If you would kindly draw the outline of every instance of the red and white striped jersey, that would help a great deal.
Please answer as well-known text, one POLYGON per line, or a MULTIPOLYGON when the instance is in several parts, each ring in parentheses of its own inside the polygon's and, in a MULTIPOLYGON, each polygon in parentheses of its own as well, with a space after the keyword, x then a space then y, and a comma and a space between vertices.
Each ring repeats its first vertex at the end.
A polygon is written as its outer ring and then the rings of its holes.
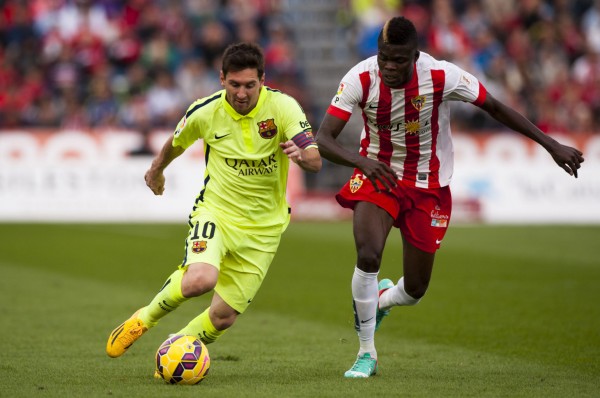
POLYGON ((485 101, 486 91, 482 84, 472 75, 452 63, 437 60, 424 52, 420 52, 411 81, 402 87, 392 88, 386 86, 380 76, 376 55, 357 64, 343 78, 327 112, 332 115, 348 121, 355 106, 361 107, 364 124, 360 142, 360 154, 387 164, 395 171, 399 179, 420 188, 436 188, 449 185, 453 171, 453 147, 450 128, 450 111, 448 102, 453 100, 470 102, 479 106, 485 101))

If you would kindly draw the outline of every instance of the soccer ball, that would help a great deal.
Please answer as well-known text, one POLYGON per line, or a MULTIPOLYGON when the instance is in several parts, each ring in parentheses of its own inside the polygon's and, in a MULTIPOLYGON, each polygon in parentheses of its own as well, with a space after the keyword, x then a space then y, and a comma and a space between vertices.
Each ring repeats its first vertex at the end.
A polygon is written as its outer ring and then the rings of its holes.
POLYGON ((207 374, 210 367, 210 359, 208 351, 206 347, 199 339, 194 336, 184 335, 175 335, 167 339, 157 350, 156 357, 157 373, 167 382, 173 384, 185 384, 189 385, 196 384, 203 380, 207 374))

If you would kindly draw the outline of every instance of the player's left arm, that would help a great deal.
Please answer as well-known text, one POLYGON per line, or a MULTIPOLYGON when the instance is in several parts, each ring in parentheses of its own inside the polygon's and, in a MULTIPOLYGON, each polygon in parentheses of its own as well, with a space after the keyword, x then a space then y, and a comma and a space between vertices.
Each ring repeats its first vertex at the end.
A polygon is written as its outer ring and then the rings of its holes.
POLYGON ((308 131, 298 134, 288 141, 280 143, 280 146, 289 159, 300 166, 303 170, 316 173, 321 170, 322 164, 321 157, 313 138, 312 143, 307 145, 303 148, 306 140, 306 135, 312 136, 312 132, 308 131))
POLYGON ((282 115, 282 128, 286 140, 279 144, 285 155, 305 171, 316 173, 322 168, 322 162, 316 141, 312 132, 312 128, 306 117, 304 111, 298 102, 292 97, 284 94, 279 97, 279 108, 282 115))
POLYGON ((544 133, 525 117, 510 107, 495 98, 488 92, 484 101, 480 106, 484 110, 493 118, 508 127, 535 141, 547 150, 557 164, 571 175, 578 176, 577 171, 584 160, 582 152, 575 148, 563 145, 544 133))

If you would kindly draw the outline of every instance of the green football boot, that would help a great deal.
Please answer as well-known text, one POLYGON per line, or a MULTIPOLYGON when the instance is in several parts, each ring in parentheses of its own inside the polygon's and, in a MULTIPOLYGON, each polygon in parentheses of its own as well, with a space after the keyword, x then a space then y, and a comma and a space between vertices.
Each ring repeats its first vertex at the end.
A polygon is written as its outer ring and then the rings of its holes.
MULTIPOLYGON (((379 293, 379 297, 387 290, 394 286, 393 282, 389 279, 382 279, 378 285, 379 293)), ((384 310, 379 309, 379 305, 376 314, 376 321, 375 330, 378 330, 382 321, 384 317, 388 316, 390 312, 390 309, 384 310)))

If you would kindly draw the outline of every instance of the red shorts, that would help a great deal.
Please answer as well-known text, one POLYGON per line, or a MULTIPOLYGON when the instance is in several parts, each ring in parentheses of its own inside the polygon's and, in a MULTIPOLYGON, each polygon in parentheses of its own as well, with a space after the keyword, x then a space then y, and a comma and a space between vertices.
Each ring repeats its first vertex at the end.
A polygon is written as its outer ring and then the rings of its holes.
POLYGON ((387 211, 394 220, 394 226, 400 229, 404 237, 409 243, 426 252, 434 253, 438 250, 447 230, 450 221, 452 206, 451 192, 448 186, 440 188, 426 189, 409 186, 401 180, 397 180, 397 187, 390 192, 377 192, 370 181, 363 177, 361 170, 355 170, 354 174, 348 183, 344 185, 336 196, 338 203, 343 207, 353 209, 357 202, 364 201, 372 203, 387 211))

